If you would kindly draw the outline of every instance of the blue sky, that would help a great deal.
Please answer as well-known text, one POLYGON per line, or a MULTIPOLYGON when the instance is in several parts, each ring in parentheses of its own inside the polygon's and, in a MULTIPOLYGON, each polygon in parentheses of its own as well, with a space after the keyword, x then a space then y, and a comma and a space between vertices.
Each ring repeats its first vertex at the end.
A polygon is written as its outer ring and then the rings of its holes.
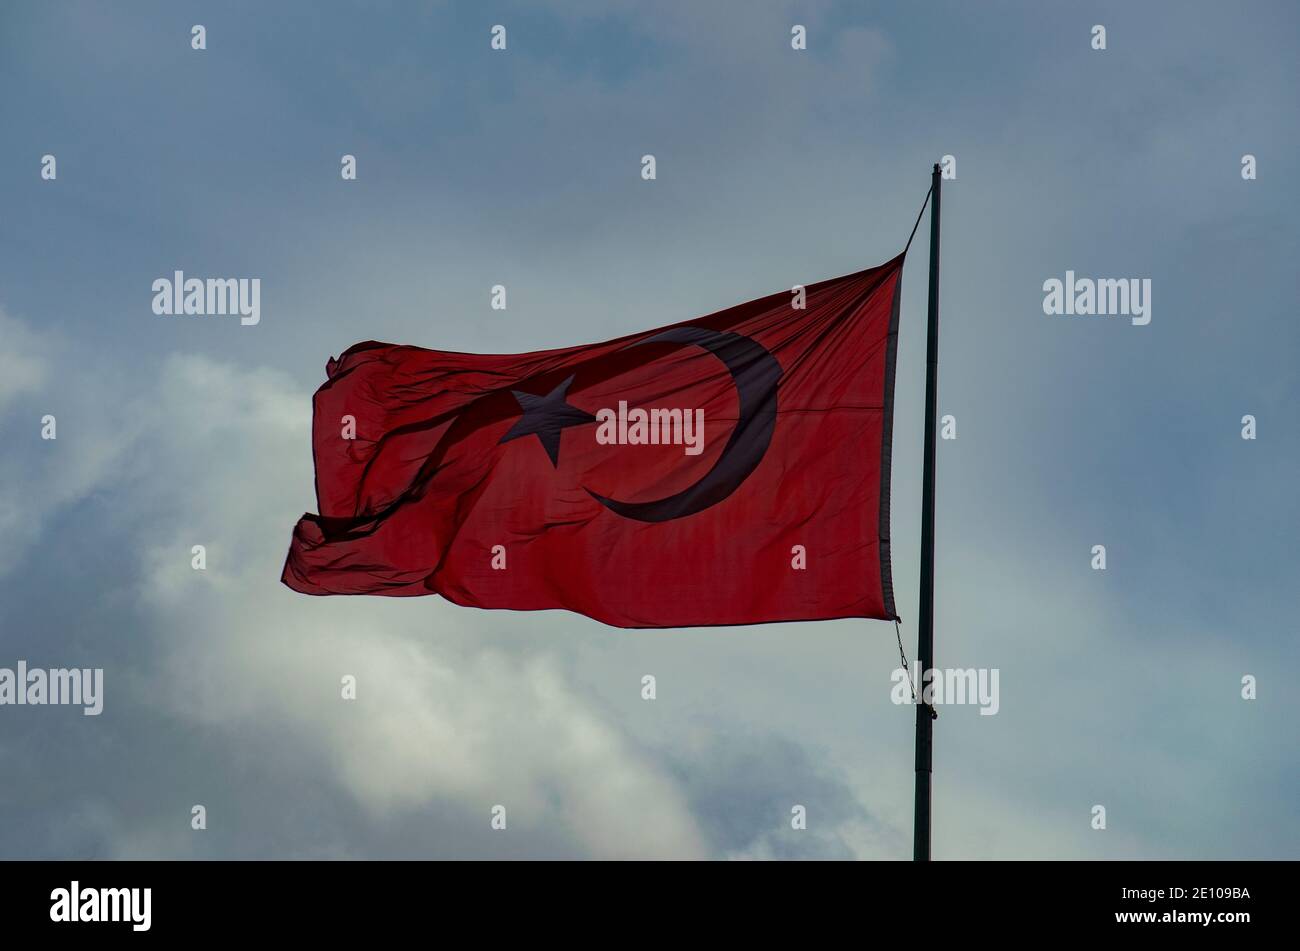
MULTIPOLYGON (((910 854, 913 712, 888 700, 897 653, 890 624, 848 621, 738 629, 625 633, 573 615, 472 612, 432 599, 306 599, 277 583, 293 521, 311 508, 310 399, 329 357, 366 338, 457 350, 518 351, 606 339, 888 260, 905 243, 935 160, 954 154, 958 178, 945 184, 940 412, 957 416, 958 439, 939 445, 936 643, 940 665, 1000 668, 1001 711, 946 708, 936 726, 935 857, 1296 857, 1297 472, 1297 126, 1294 75, 1300 16, 1288 3, 1098 5, 570 2, 561 4, 6 4, 0 16, 0 439, 0 665, 104 666, 106 712, 0 707, 0 749, 12 777, 0 790, 0 854, 9 857, 595 856, 904 858, 910 854), (150 312, 151 282, 174 271, 262 279, 262 323, 161 319, 150 312), (1153 322, 1045 317, 1041 284, 1065 273, 1153 280, 1153 322), (338 700, 339 676, 358 676, 358 701, 338 700), (190 570, 190 545, 208 545, 209 570, 190 570), (494 283, 510 288, 506 313, 487 307, 494 283), (508 832, 488 829, 493 804, 508 806, 508 832), (788 828, 794 802, 809 806, 809 829, 788 828), (488 49, 494 23, 508 26, 508 51, 488 49), (342 154, 358 156, 358 181, 339 179, 342 154), (788 47, 793 23, 808 26, 808 51, 788 47), (1242 154, 1258 156, 1258 181, 1240 179, 1242 154), (190 830, 192 804, 208 806, 208 830, 190 830), (1239 699, 1242 675, 1258 677, 1259 699, 1239 699), (1092 545, 1107 545, 1107 571, 1089 569, 1092 545), (658 677, 659 700, 639 699, 645 673, 658 677), (207 26, 207 51, 189 48, 192 24, 207 26), (644 153, 657 156, 658 180, 639 179, 644 153), (44 414, 57 415, 58 440, 39 439, 44 414), (58 180, 40 180, 43 154, 57 156, 58 180), (1258 418, 1258 440, 1239 438, 1246 413, 1258 418), (1107 26, 1106 51, 1088 45, 1095 23, 1107 26), (1107 830, 1088 824, 1096 803, 1107 805, 1107 830)), ((909 652, 914 648, 926 258, 914 252, 905 270, 894 448, 895 581, 909 652)))

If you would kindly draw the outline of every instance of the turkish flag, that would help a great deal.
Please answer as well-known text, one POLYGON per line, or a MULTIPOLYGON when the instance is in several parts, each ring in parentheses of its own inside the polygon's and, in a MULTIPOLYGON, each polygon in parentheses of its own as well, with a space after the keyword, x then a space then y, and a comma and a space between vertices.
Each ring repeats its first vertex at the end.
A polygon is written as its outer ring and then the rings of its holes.
POLYGON ((292 589, 309 594, 439 595, 464 606, 520 610, 567 609, 622 628, 677 627, 856 617, 894 619, 889 536, 889 485, 895 353, 902 254, 885 265, 734 306, 708 316, 598 344, 514 355, 465 354, 370 342, 353 346, 326 366, 328 379, 314 397, 313 443, 319 515, 304 515, 295 528, 282 579, 292 589))

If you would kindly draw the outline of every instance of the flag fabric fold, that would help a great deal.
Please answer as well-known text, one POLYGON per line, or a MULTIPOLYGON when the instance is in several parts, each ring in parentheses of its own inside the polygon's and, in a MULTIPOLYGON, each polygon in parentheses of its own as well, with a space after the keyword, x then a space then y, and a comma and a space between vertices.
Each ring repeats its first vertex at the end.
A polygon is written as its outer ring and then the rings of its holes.
POLYGON ((856 617, 896 619, 890 567, 889 488, 895 353, 903 254, 884 265, 751 301, 701 318, 592 345, 512 355, 465 354, 372 342, 357 344, 327 364, 327 381, 314 396, 313 437, 318 515, 305 514, 295 528, 281 580, 292 589, 309 594, 439 595, 464 606, 522 610, 567 609, 619 627, 681 627, 856 617))

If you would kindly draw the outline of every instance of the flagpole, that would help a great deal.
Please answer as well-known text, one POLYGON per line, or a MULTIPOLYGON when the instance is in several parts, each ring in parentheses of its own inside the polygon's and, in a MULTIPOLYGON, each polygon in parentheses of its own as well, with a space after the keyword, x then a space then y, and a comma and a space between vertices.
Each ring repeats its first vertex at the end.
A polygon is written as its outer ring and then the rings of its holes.
POLYGON ((920 579, 918 622, 918 677, 922 695, 916 706, 914 833, 914 861, 929 861, 931 857, 932 726, 936 714, 931 705, 925 701, 925 675, 933 666, 933 608, 937 390, 941 180, 940 166, 936 163, 932 170, 930 260, 926 354, 925 439, 924 444, 920 579))

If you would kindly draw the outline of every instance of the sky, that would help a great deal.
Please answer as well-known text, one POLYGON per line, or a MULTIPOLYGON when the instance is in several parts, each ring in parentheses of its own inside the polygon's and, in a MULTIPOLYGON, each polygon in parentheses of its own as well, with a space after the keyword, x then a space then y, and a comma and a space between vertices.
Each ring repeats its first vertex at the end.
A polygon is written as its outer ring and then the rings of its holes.
MULTIPOLYGON (((0 858, 536 858, 903 859, 911 856, 914 709, 890 700, 899 652, 891 623, 861 620, 664 631, 619 631, 574 614, 472 611, 435 598, 307 598, 278 582, 293 523, 313 508, 310 402, 330 357, 367 338, 455 351, 516 352, 604 340, 885 262, 904 246, 938 160, 952 155, 957 175, 944 183, 939 412, 954 417, 958 438, 938 443, 935 641, 938 665, 1000 670, 999 712, 944 706, 934 728, 935 858, 1300 858, 1296 565, 1300 326, 1294 316, 1300 177, 1295 78, 1300 12, 1290 3, 693 3, 59 3, 0 5, 0 667, 103 667, 104 710, 0 705, 0 858), (152 281, 175 271, 261 279, 261 322, 159 318, 151 311, 152 281), (1151 279, 1151 322, 1045 315, 1044 281, 1079 276, 1151 279), (496 283, 509 287, 507 311, 488 306, 496 283), (340 178, 342 155, 357 156, 357 180, 340 178), (792 25, 807 27, 807 50, 791 49, 792 25), (507 49, 489 48, 494 24, 507 27, 507 49), (641 179, 642 155, 656 155, 657 179, 641 179), (207 49, 191 49, 192 25, 206 26, 207 49), (356 677, 357 699, 340 699, 342 676, 356 677), (792 805, 806 806, 807 829, 791 828, 792 805), (194 544, 206 546, 207 570, 191 569, 194 544), (57 439, 41 439, 43 416, 57 418, 57 439)), ((915 656, 926 292, 925 222, 904 272, 893 450, 892 560, 905 646, 915 656)))

